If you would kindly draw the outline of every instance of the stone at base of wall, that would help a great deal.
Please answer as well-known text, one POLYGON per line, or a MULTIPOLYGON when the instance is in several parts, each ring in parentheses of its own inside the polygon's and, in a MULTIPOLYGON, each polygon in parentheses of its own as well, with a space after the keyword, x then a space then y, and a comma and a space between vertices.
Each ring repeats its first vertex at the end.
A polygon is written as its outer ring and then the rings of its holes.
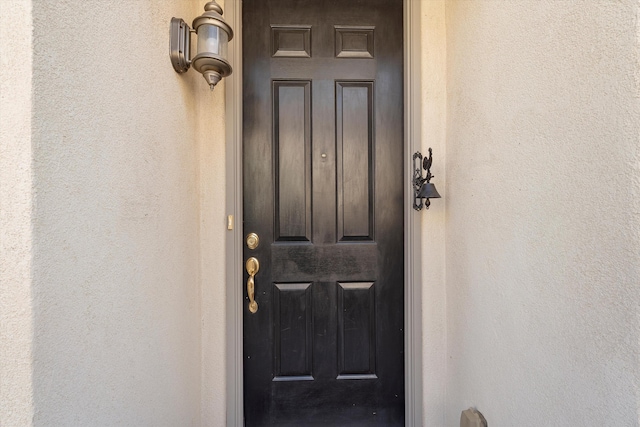
POLYGON ((460 423, 460 427, 487 427, 488 425, 486 420, 480 412, 473 408, 469 408, 461 413, 460 423))

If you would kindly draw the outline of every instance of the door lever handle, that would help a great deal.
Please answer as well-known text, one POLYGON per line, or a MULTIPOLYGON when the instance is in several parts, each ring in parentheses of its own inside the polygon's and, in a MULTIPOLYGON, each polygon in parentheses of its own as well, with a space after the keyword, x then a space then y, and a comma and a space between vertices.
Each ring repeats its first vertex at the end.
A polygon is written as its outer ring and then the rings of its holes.
POLYGON ((246 262, 246 270, 249 275, 247 282, 247 292, 249 299, 249 311, 254 315, 258 310, 258 305, 255 299, 255 276, 259 270, 259 261, 254 257, 250 257, 246 262))

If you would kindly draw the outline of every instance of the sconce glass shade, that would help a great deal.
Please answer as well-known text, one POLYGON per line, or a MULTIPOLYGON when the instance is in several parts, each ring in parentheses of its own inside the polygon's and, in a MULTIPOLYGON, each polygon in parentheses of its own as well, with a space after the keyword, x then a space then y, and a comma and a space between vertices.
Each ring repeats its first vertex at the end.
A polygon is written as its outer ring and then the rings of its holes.
POLYGON ((197 45, 197 54, 205 53, 209 52, 225 58, 227 57, 228 34, 219 27, 212 25, 202 25, 197 32, 198 36, 197 45))
POLYGON ((432 183, 425 182, 422 186, 416 197, 424 199, 425 198, 429 199, 432 198, 442 198, 436 189, 435 185, 432 183))
POLYGON ((222 16, 222 8, 214 1, 210 1, 204 6, 205 12, 200 16, 195 18, 192 25, 197 34, 197 55, 193 58, 192 63, 194 69, 202 74, 212 90, 222 77, 226 77, 232 73, 231 66, 226 58, 228 41, 233 38, 233 32, 222 16))

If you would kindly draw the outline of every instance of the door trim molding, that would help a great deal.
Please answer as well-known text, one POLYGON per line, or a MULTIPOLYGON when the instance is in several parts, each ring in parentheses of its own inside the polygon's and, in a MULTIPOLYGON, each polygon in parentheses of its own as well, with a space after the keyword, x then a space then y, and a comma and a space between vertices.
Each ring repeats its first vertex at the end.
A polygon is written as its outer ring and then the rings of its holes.
POLYGON ((411 187, 413 168, 411 155, 421 147, 421 20, 421 1, 403 0, 404 64, 404 164, 405 188, 404 197, 405 211, 404 215, 405 235, 405 349, 405 426, 418 427, 423 425, 422 326, 422 305, 421 226, 420 216, 412 209, 413 191, 411 187))
POLYGON ((229 59, 234 68, 233 73, 224 80, 225 96, 225 134, 226 142, 225 153, 226 177, 225 181, 226 211, 232 222, 230 228, 228 217, 225 244, 226 260, 225 264, 226 326, 226 425, 232 427, 240 427, 244 425, 243 412, 243 340, 242 314, 244 298, 243 287, 243 261, 242 234, 243 216, 242 195, 242 73, 242 0, 228 0, 224 3, 226 20, 234 30, 234 39, 228 46, 229 59))
MULTIPOLYGON (((226 123, 225 129, 226 147, 225 153, 226 175, 226 212, 233 217, 233 229, 227 231, 225 244, 226 254, 226 403, 226 425, 230 427, 244 426, 243 411, 243 361, 242 324, 243 302, 242 269, 243 263, 242 204, 242 0, 225 0, 225 17, 234 30, 234 39, 229 45, 229 58, 234 67, 233 74, 224 80, 226 123)), ((420 216, 411 210, 412 190, 411 184, 412 174, 411 154, 421 148, 421 52, 420 48, 421 30, 421 2, 403 0, 404 90, 404 169, 405 184, 404 195, 405 301, 405 426, 418 427, 422 425, 423 416, 422 407, 422 328, 421 227, 420 216)))

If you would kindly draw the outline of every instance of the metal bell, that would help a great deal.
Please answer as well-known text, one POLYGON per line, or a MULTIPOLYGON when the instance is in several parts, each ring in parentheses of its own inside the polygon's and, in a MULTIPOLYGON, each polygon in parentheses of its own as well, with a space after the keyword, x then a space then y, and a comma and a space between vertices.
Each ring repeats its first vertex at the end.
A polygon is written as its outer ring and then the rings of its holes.
POLYGON ((421 199, 428 198, 426 199, 435 198, 441 198, 441 197, 433 183, 425 182, 422 186, 417 195, 417 198, 423 198, 421 199))

